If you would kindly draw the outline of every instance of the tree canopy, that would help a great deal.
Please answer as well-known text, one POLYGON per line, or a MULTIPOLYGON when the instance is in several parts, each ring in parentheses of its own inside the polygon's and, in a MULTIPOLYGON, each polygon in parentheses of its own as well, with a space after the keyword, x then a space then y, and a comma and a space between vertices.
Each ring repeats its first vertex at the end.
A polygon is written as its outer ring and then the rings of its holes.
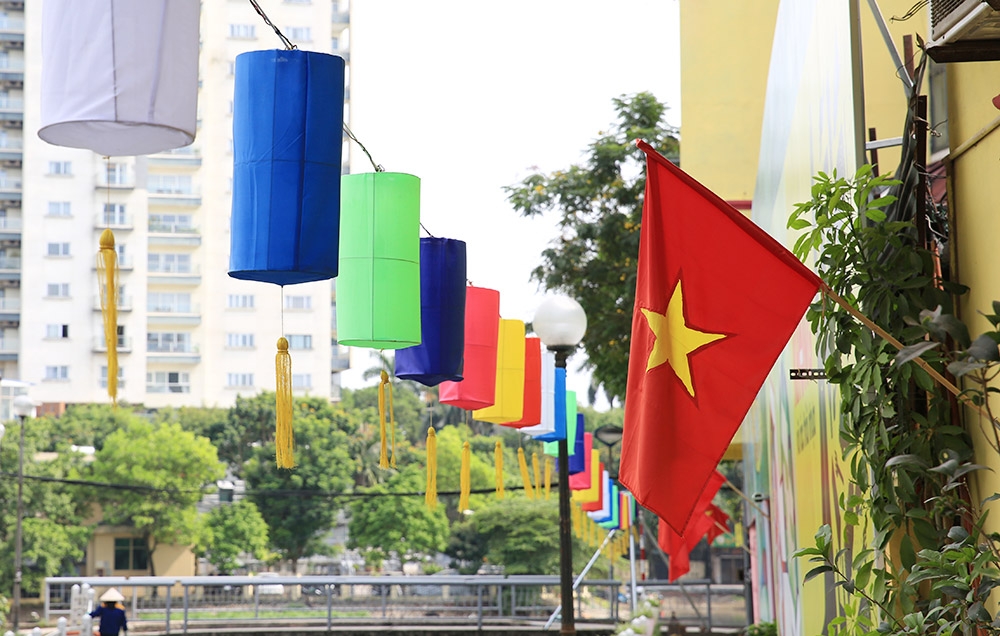
POLYGON ((210 511, 205 519, 201 540, 202 552, 211 564, 215 566, 221 575, 230 575, 239 565, 239 556, 245 552, 260 560, 264 560, 268 555, 268 527, 254 503, 246 498, 229 505, 222 505, 210 511))
POLYGON ((613 99, 617 120, 611 129, 590 143, 585 163, 547 174, 536 173, 505 189, 514 210, 527 218, 556 212, 561 233, 542 254, 542 262, 533 272, 532 277, 548 290, 563 292, 578 300, 588 316, 588 329, 582 343, 596 384, 602 387, 609 399, 623 400, 625 393, 645 176, 642 151, 633 144, 636 139, 643 139, 668 158, 676 159, 679 149, 678 131, 663 121, 667 107, 648 92, 613 99))

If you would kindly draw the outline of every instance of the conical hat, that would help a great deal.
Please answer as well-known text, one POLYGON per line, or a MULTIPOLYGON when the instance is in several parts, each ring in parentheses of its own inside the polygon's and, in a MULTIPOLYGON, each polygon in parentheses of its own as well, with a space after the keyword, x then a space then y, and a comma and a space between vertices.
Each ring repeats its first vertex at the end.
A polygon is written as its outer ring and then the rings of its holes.
POLYGON ((118 590, 114 588, 110 588, 101 596, 99 600, 103 602, 117 602, 124 601, 124 597, 118 590))

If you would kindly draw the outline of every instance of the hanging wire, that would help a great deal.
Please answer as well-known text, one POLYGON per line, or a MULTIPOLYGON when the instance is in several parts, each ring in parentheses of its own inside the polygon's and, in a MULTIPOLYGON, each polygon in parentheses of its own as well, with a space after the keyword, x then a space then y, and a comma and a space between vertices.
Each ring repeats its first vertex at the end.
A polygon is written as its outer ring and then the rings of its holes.
POLYGON ((281 40, 288 50, 294 50, 298 47, 292 43, 265 14, 259 5, 256 0, 249 0, 255 11, 259 14, 266 24, 272 28, 275 33, 281 40))
POLYGON ((384 167, 380 164, 376 164, 376 163, 367 149, 354 134, 349 127, 346 122, 343 125, 343 129, 350 139, 359 145, 359 146, 364 152, 368 158, 376 172, 381 172, 385 171, 384 167))

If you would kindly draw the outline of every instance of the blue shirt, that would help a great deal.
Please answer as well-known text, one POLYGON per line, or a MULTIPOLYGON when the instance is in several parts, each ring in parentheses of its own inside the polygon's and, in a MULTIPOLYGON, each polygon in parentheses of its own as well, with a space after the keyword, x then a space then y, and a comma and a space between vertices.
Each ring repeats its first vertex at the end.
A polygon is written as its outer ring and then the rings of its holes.
POLYGON ((117 636, 121 630, 128 631, 125 611, 117 607, 109 607, 102 605, 89 614, 92 617, 100 617, 100 624, 99 631, 102 636, 117 636))

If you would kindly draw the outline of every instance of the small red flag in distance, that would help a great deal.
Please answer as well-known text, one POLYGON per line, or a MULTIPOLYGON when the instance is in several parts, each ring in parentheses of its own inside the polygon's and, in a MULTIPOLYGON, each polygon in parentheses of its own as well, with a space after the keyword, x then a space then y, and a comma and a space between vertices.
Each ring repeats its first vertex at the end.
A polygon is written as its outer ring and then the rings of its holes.
POLYGON ((640 503, 682 535, 701 495, 770 370, 823 282, 789 251, 734 208, 641 141, 636 142, 648 158, 625 406, 624 432, 619 479, 640 503))

